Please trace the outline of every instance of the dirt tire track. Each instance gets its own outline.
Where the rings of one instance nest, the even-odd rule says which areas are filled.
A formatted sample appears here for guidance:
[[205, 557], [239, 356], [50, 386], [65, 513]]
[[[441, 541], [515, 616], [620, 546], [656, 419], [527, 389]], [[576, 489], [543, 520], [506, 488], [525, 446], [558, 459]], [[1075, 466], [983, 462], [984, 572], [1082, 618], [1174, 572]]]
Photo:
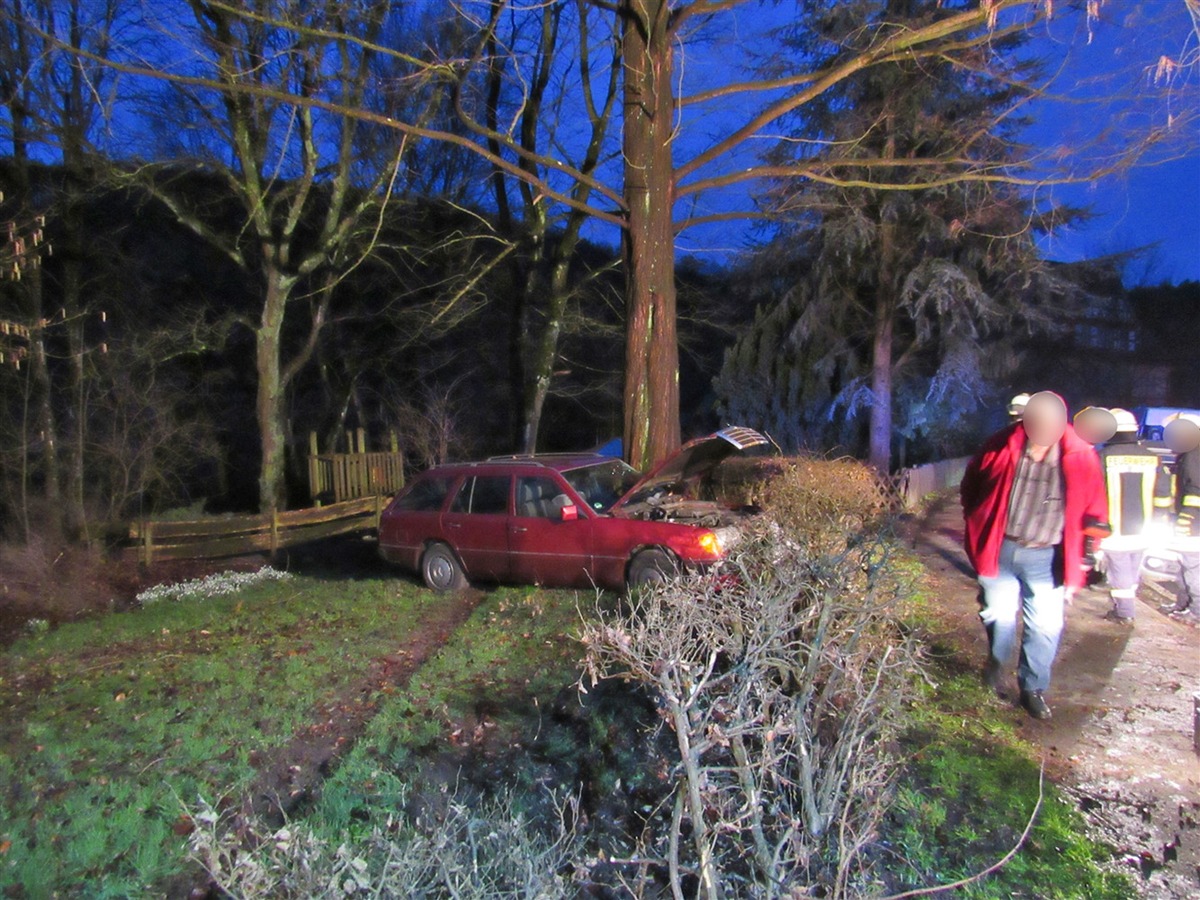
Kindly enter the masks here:
[[481, 591], [469, 589], [448, 596], [429, 614], [416, 623], [414, 629], [392, 653], [373, 660], [366, 676], [340, 693], [336, 699], [313, 709], [313, 723], [297, 732], [284, 744], [268, 752], [252, 754], [250, 760], [260, 773], [247, 791], [242, 810], [277, 826], [315, 801], [324, 780], [332, 774], [342, 756], [351, 749], [375, 713], [377, 695], [385, 688], [404, 688], [417, 671], [465, 624], [486, 595]]

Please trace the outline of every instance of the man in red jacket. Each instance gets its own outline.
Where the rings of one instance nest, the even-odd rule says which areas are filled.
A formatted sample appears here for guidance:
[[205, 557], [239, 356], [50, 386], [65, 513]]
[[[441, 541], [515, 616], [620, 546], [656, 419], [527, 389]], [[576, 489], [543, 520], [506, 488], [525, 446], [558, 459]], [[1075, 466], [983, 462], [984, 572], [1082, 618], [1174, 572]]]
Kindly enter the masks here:
[[1073, 432], [1062, 397], [1048, 391], [1032, 395], [1021, 420], [992, 436], [969, 464], [960, 487], [965, 519], [965, 549], [983, 590], [981, 618], [988, 632], [990, 653], [984, 679], [999, 692], [1015, 646], [1019, 611], [1024, 625], [1018, 673], [1021, 703], [1034, 718], [1046, 719], [1052, 715], [1043, 695], [1049, 689], [1052, 667], [1064, 623], [1064, 606], [1084, 583], [1083, 557], [1085, 521], [1107, 522], [1107, 498], [1099, 459], [1093, 447]]

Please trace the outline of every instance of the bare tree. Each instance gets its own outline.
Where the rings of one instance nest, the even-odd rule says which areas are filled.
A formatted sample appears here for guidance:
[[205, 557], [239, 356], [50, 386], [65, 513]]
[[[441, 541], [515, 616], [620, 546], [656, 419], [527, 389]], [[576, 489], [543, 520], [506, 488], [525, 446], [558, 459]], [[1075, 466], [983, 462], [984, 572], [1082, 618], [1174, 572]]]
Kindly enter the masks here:
[[[896, 171], [898, 161], [881, 156], [845, 160], [824, 153], [821, 136], [813, 138], [813, 151], [779, 166], [759, 162], [746, 150], [772, 133], [785, 117], [795, 115], [846, 80], [878, 65], [956, 60], [1009, 34], [1041, 28], [1049, 20], [1095, 17], [1101, 4], [1087, 4], [1086, 10], [1048, 0], [971, 0], [942, 4], [936, 16], [900, 27], [888, 17], [867, 25], [858, 45], [824, 62], [803, 55], [779, 54], [780, 71], [772, 77], [744, 76], [742, 32], [760, 8], [754, 0], [589, 0], [591, 5], [613, 17], [622, 32], [624, 144], [619, 166], [589, 175], [543, 147], [531, 149], [513, 135], [472, 120], [469, 134], [433, 126], [415, 115], [384, 115], [336, 96], [314, 92], [284, 92], [291, 108], [328, 111], [387, 127], [408, 138], [423, 138], [468, 148], [512, 176], [530, 184], [545, 197], [621, 229], [625, 249], [626, 301], [625, 440], [630, 461], [644, 466], [679, 444], [678, 350], [676, 345], [675, 238], [681, 229], [762, 215], [743, 202], [727, 209], [703, 209], [700, 197], [771, 178], [851, 186], [861, 184], [860, 172]], [[872, 190], [911, 191], [957, 182], [1006, 182], [1027, 187], [1089, 180], [1132, 164], [1140, 157], [1187, 133], [1197, 111], [1186, 103], [1154, 127], [1122, 136], [1107, 154], [1087, 155], [1080, 146], [998, 162], [969, 154], [930, 158], [918, 152], [898, 165], [913, 178], [870, 177]], [[277, 85], [265, 83], [262, 67], [226, 68], [234, 77], [189, 74], [131, 62], [122, 70], [221, 91], [234, 108], [282, 96]], [[711, 59], [713, 35], [724, 35], [732, 63], [690, 90], [686, 77], [689, 47], [701, 46]], [[425, 73], [460, 83], [491, 63], [486, 52], [472, 51], [418, 64]], [[303, 32], [305, 42], [332, 40], [413, 63], [412, 53], [382, 47], [329, 21]], [[286, 18], [213, 1], [204, 6], [241, 30], [267, 21], [286, 24]], [[488, 19], [476, 20], [466, 6], [457, 11], [477, 34], [476, 47], [489, 40]], [[1181, 55], [1159, 67], [1176, 72], [1196, 62]], [[1193, 32], [1190, 18], [1176, 45], [1185, 49]], [[571, 183], [590, 187], [586, 200], [572, 194]], [[542, 172], [513, 159], [544, 166]]]
[[[85, 530], [85, 455], [87, 414], [82, 405], [90, 375], [84, 328], [91, 312], [85, 258], [94, 236], [87, 233], [82, 211], [100, 168], [95, 142], [108, 115], [115, 72], [105, 63], [126, 22], [130, 0], [71, 0], [62, 4], [45, 0], [18, 0], [0, 16], [6, 39], [0, 53], [0, 92], [4, 95], [11, 146], [15, 201], [22, 212], [44, 224], [52, 214], [57, 252], [53, 273], [32, 269], [23, 289], [31, 333], [32, 374], [37, 385], [38, 431], [42, 448], [44, 486], [52, 519], [63, 515], [72, 532]], [[55, 332], [62, 336], [65, 376], [55, 377], [48, 362], [49, 341]], [[57, 302], [54, 316], [45, 307], [48, 291]], [[56, 161], [58, 169], [53, 172], [37, 164]]]
[[[387, 159], [368, 167], [360, 154], [361, 124], [352, 116], [327, 114], [309, 102], [318, 99], [340, 109], [362, 109], [382, 99], [372, 92], [376, 44], [388, 19], [387, 7], [329, 0], [311, 7], [287, 7], [270, 16], [219, 2], [192, 0], [189, 5], [197, 30], [191, 51], [201, 53], [204, 73], [197, 88], [181, 86], [188, 117], [206, 124], [209, 146], [198, 146], [191, 160], [179, 160], [169, 170], [144, 169], [142, 182], [189, 228], [215, 246], [261, 285], [261, 306], [256, 318], [242, 320], [255, 336], [257, 384], [256, 413], [262, 453], [259, 503], [264, 512], [285, 506], [286, 390], [314, 350], [340, 275], [367, 251], [359, 240], [371, 241], [372, 225], [411, 143], [405, 136], [394, 142]], [[219, 221], [206, 206], [211, 198], [197, 197], [186, 179], [173, 182], [170, 176], [184, 161], [216, 174], [242, 211], [242, 221]], [[306, 339], [288, 356], [283, 347], [290, 310], [310, 300]]]
[[[590, 178], [602, 164], [617, 94], [621, 60], [617, 33], [600, 30], [609, 23], [583, 0], [560, 0], [514, 14], [502, 0], [493, 0], [491, 18], [482, 44], [486, 77], [484, 97], [472, 98], [459, 86], [456, 106], [464, 121], [475, 124], [474, 107], [484, 108], [482, 135], [491, 154], [504, 159], [506, 142], [516, 141], [526, 154], [512, 160], [531, 180], [508, 177], [503, 167], [493, 164], [491, 181], [501, 231], [512, 233], [517, 226], [509, 193], [511, 180], [520, 200], [520, 226], [528, 252], [514, 258], [515, 288], [511, 315], [510, 362], [520, 401], [518, 445], [527, 454], [536, 451], [543, 408], [550, 389], [573, 288], [570, 276], [593, 187], [585, 181], [575, 181], [570, 190], [575, 206], [556, 205], [536, 187], [554, 177], [549, 165], [538, 157], [547, 144], [557, 145], [560, 156], [578, 150], [570, 166]], [[559, 140], [556, 133], [573, 106], [582, 104], [577, 113], [586, 136], [576, 149]], [[516, 109], [502, 135], [500, 122], [505, 95], [514, 94]], [[577, 77], [569, 78], [560, 57], [574, 57]], [[525, 30], [533, 31], [530, 50], [519, 50]], [[532, 59], [528, 72], [519, 68], [521, 59]], [[563, 32], [575, 24], [574, 39]], [[501, 22], [510, 23], [501, 36]], [[514, 87], [506, 92], [506, 81]]]

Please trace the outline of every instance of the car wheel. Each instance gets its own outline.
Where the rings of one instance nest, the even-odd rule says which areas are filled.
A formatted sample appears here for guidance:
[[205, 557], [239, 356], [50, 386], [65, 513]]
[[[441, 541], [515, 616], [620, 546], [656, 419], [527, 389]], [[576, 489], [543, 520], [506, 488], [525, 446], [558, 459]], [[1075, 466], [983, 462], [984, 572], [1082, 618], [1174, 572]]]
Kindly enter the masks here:
[[428, 547], [421, 558], [421, 572], [424, 582], [428, 588], [439, 593], [459, 590], [469, 585], [466, 576], [453, 550], [447, 545], [439, 543]]
[[626, 583], [628, 591], [633, 592], [644, 587], [664, 584], [674, 579], [679, 570], [672, 556], [662, 550], [650, 549], [642, 551], [635, 556], [630, 564]]

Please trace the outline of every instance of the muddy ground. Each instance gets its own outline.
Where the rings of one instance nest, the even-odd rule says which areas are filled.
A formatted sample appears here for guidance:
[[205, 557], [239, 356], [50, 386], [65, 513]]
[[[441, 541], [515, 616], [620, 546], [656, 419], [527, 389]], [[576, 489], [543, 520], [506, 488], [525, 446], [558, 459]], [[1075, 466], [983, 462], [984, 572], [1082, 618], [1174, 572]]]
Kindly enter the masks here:
[[[1200, 897], [1200, 758], [1193, 746], [1193, 698], [1200, 694], [1200, 630], [1168, 617], [1158, 610], [1165, 597], [1144, 585], [1135, 625], [1130, 628], [1104, 619], [1111, 602], [1102, 586], [1083, 590], [1072, 603], [1056, 664], [1052, 689], [1046, 694], [1054, 713], [1050, 722], [1033, 721], [1014, 705], [1012, 712], [1025, 738], [1043, 749], [1047, 770], [1077, 801], [1096, 838], [1115, 849], [1114, 865], [1137, 873], [1142, 897], [1168, 900]], [[978, 617], [977, 585], [962, 549], [962, 519], [956, 496], [934, 503], [909, 536], [931, 575], [947, 632], [939, 637], [982, 665], [986, 656], [986, 638]]]

